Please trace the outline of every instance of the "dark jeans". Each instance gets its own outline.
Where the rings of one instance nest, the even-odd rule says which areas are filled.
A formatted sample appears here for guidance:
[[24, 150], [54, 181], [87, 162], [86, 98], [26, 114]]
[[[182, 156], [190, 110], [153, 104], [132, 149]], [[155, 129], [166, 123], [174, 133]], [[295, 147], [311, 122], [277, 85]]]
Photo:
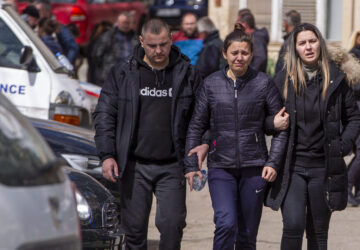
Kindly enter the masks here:
[[328, 232], [331, 213], [325, 201], [324, 188], [324, 184], [326, 176], [326, 168], [294, 167], [291, 176], [289, 187], [284, 201], [282, 206], [283, 226], [283, 232], [281, 244], [281, 250], [302, 250], [302, 244], [303, 234], [306, 227], [306, 233], [308, 246], [307, 250], [323, 250], [327, 249]]
[[183, 168], [176, 163], [167, 165], [146, 165], [138, 163], [130, 162], [127, 167], [121, 181], [121, 218], [122, 226], [125, 232], [126, 249], [136, 250], [141, 249], [147, 249], [147, 236], [149, 216], [152, 204], [153, 195], [154, 193], [157, 201], [155, 223], [161, 235], [159, 246], [159, 250], [173, 250], [180, 249], [180, 245], [183, 233], [183, 229], [186, 225], [185, 221], [186, 215], [185, 197], [186, 189]]
[[262, 167], [248, 167], [250, 168], [232, 169], [209, 169], [208, 174], [209, 187], [214, 211], [214, 222], [216, 226], [213, 244], [213, 249], [220, 250], [234, 249], [235, 242], [236, 240], [236, 249], [256, 249], [256, 239], [262, 212], [264, 194], [266, 182], [261, 176]]
[[349, 184], [353, 185], [357, 184], [360, 180], [360, 136], [359, 136], [356, 141], [356, 148], [355, 157], [354, 157], [349, 165], [349, 169], [348, 174]]

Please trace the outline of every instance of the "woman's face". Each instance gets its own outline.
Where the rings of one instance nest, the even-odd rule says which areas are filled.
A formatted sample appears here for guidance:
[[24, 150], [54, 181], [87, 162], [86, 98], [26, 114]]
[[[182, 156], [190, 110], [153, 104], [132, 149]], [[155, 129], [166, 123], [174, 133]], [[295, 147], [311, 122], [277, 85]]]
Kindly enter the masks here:
[[252, 58], [252, 51], [251, 51], [249, 43], [245, 42], [241, 42], [235, 41], [231, 43], [226, 52], [224, 51], [223, 50], [223, 55], [232, 71], [236, 76], [240, 76], [244, 74], [247, 70]]
[[296, 40], [296, 49], [301, 59], [305, 65], [312, 66], [316, 64], [319, 58], [320, 52], [320, 42], [318, 38], [316, 36], [314, 32], [307, 30], [306, 31], [302, 31], [297, 35]]

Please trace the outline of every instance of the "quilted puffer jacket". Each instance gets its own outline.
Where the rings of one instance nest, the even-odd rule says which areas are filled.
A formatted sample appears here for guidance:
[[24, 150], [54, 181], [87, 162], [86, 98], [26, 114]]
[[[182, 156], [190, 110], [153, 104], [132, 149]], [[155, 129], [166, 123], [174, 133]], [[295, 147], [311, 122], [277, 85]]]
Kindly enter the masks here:
[[[186, 152], [201, 144], [201, 135], [209, 128], [211, 141], [208, 157], [208, 168], [231, 168], [250, 167], [269, 166], [279, 170], [285, 152], [287, 141], [287, 131], [278, 132], [273, 138], [271, 144], [271, 149], [269, 155], [266, 145], [264, 131], [264, 123], [266, 117], [276, 114], [282, 107], [281, 96], [272, 80], [265, 73], [259, 72], [251, 68], [241, 77], [234, 81], [226, 75], [227, 67], [224, 70], [216, 72], [206, 78], [197, 95], [194, 112], [188, 129], [186, 141]], [[197, 156], [185, 157], [185, 173], [198, 170], [197, 161]]]

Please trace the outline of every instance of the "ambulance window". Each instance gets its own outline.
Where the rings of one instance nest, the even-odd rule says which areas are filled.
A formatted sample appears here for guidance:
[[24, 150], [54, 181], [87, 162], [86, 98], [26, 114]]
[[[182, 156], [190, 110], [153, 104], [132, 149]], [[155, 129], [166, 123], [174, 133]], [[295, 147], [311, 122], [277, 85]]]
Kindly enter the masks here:
[[23, 46], [16, 36], [15, 35], [3, 20], [0, 17], [0, 35], [1, 33], [0, 40], [0, 67], [18, 68], [21, 69], [24, 67], [20, 64], [21, 49], [22, 51]]

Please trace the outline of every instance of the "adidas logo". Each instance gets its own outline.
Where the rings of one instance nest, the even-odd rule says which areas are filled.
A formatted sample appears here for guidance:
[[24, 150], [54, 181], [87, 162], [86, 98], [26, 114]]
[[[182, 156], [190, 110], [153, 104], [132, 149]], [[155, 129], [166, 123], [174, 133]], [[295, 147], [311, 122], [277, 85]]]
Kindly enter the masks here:
[[140, 89], [140, 95], [143, 96], [159, 97], [172, 97], [172, 88], [167, 89], [163, 89], [159, 90], [155, 88], [150, 89], [149, 87], [144, 87], [146, 88]]

